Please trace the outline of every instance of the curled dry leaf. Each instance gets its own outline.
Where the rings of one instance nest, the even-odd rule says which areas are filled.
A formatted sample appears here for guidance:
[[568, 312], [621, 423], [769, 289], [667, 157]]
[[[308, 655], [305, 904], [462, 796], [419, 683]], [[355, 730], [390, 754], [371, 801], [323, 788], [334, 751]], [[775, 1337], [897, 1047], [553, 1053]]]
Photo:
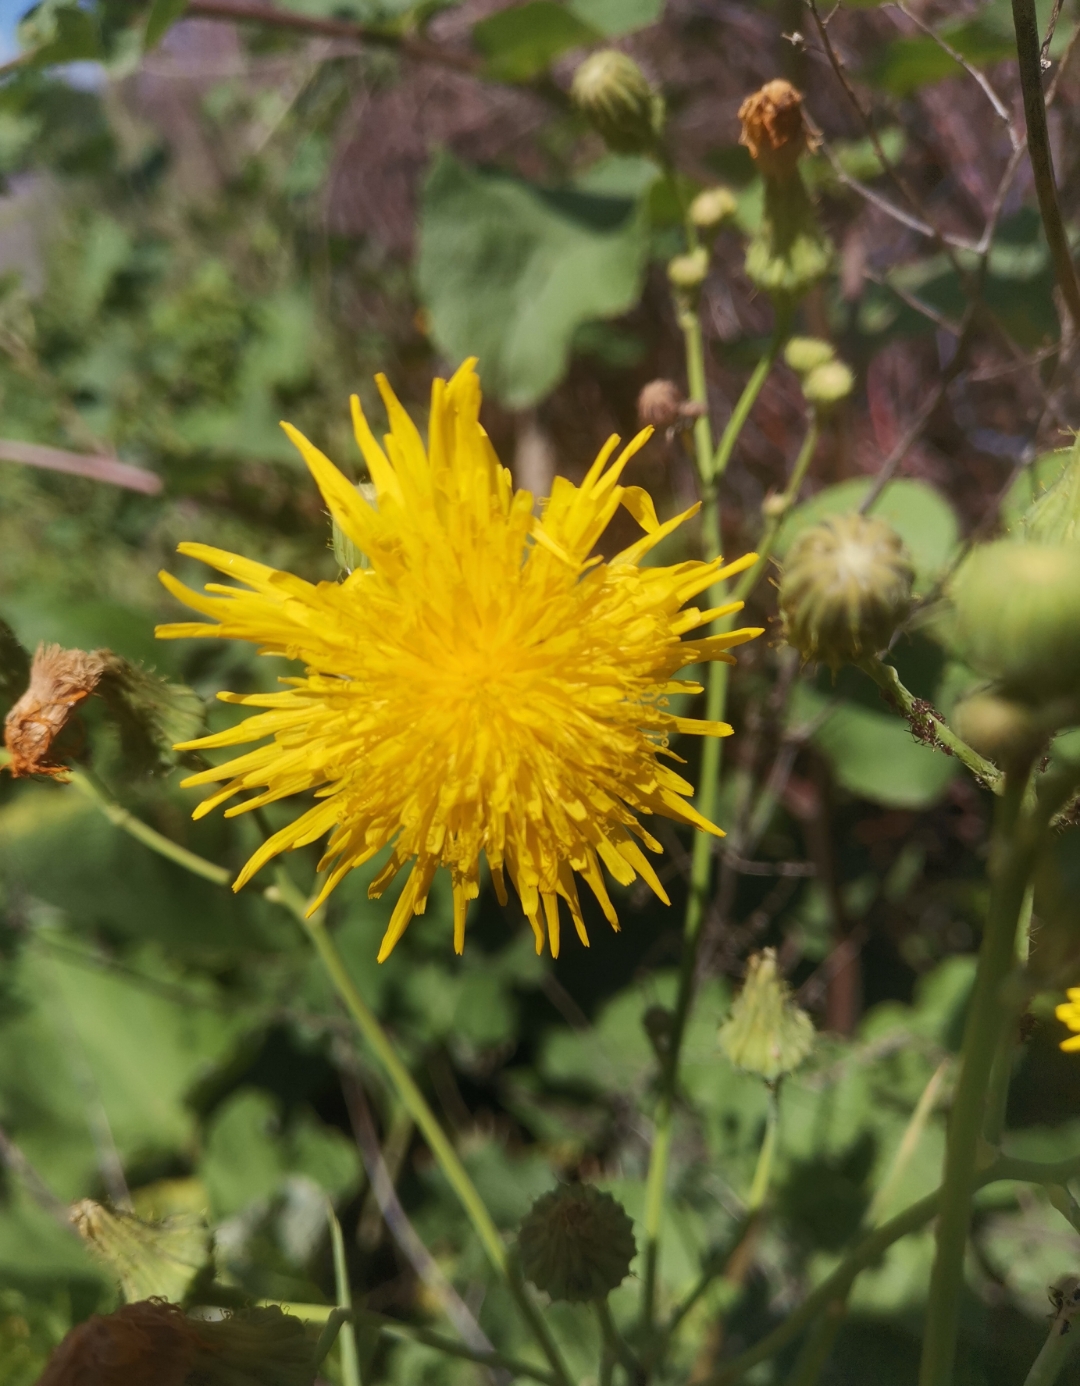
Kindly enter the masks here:
[[108, 651], [67, 650], [57, 644], [38, 645], [31, 665], [29, 685], [5, 718], [4, 740], [11, 757], [9, 768], [14, 777], [37, 774], [64, 776], [68, 767], [50, 758], [52, 747], [77, 707], [96, 689], [107, 666]]

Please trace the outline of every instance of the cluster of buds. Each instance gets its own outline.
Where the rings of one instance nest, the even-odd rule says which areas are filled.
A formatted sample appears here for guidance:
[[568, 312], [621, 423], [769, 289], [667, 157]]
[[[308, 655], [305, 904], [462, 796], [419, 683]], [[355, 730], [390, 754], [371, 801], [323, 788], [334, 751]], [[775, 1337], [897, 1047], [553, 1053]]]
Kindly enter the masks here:
[[825, 409], [850, 395], [854, 385], [854, 375], [850, 368], [837, 358], [832, 344], [819, 338], [794, 337], [787, 344], [784, 355], [787, 365], [798, 374], [804, 396], [809, 403], [820, 409]]
[[821, 660], [834, 669], [845, 663], [857, 662], [886, 648], [910, 608], [914, 570], [901, 539], [891, 527], [879, 519], [854, 513], [831, 516], [801, 532], [794, 540], [785, 564], [779, 595], [785, 638], [807, 660]]

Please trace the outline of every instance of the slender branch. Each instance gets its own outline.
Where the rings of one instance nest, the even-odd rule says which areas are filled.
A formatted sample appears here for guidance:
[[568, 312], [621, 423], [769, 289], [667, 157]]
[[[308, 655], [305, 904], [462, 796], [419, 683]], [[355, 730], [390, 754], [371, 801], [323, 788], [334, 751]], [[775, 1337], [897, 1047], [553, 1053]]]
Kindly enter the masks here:
[[838, 1297], [828, 1303], [810, 1331], [785, 1386], [815, 1386], [826, 1364], [847, 1314], [847, 1297]]
[[733, 599], [743, 601], [750, 596], [767, 567], [782, 523], [790, 508], [796, 503], [808, 470], [814, 456], [820, 436], [820, 424], [818, 413], [814, 410], [787, 486], [782, 494], [776, 498], [774, 512], [770, 513], [757, 546], [758, 558], [756, 563], [742, 575], [735, 587]]
[[163, 486], [162, 478], [151, 471], [125, 463], [112, 456], [86, 454], [14, 439], [0, 439], [0, 460], [82, 477], [151, 495], [160, 493]]
[[1012, 0], [1012, 6], [1027, 133], [1027, 141], [1040, 211], [1057, 282], [1076, 330], [1080, 330], [1080, 288], [1059, 205], [1048, 132], [1040, 55], [1040, 42], [1035, 0]]
[[376, 27], [352, 20], [319, 17], [294, 10], [281, 9], [262, 0], [190, 0], [183, 14], [192, 17], [233, 22], [249, 22], [331, 37], [350, 38], [365, 44], [395, 49], [405, 56], [470, 73], [477, 73], [483, 64], [476, 55], [452, 51], [414, 36]]
[[1061, 1294], [1061, 1302], [1056, 1311], [1046, 1340], [1024, 1381], [1024, 1386], [1053, 1386], [1075, 1350], [1080, 1334], [1070, 1331], [1074, 1326], [1080, 1307], [1080, 1298], [1075, 1282]]
[[605, 1346], [612, 1357], [621, 1362], [633, 1383], [642, 1376], [641, 1364], [615, 1325], [607, 1299], [597, 1299], [594, 1303]]
[[996, 793], [1002, 793], [1004, 777], [1000, 769], [980, 755], [949, 728], [923, 700], [916, 699], [902, 683], [895, 668], [875, 656], [860, 662], [859, 667], [871, 677], [892, 704], [910, 723], [913, 731], [920, 741], [957, 758], [985, 785]]
[[1019, 138], [1013, 126], [1012, 115], [984, 74], [975, 67], [939, 33], [910, 9], [904, 0], [892, 0], [897, 8], [955, 62], [977, 83], [998, 116], [1006, 126], [1011, 144], [1014, 150], [1019, 147]]

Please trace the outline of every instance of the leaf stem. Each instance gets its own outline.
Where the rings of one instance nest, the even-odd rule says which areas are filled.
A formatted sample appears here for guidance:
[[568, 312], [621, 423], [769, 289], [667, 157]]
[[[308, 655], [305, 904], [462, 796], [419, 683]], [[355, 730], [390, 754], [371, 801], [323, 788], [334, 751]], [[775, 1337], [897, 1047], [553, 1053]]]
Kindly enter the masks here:
[[895, 668], [875, 655], [860, 661], [859, 666], [882, 690], [895, 709], [911, 723], [913, 731], [926, 744], [955, 756], [984, 784], [996, 794], [1002, 794], [1005, 777], [999, 768], [979, 754], [958, 736], [924, 703], [918, 699], [903, 685]]
[[341, 1319], [339, 1328], [340, 1348], [340, 1363], [343, 1386], [362, 1386], [355, 1330], [350, 1318], [352, 1302], [344, 1244], [340, 1225], [332, 1205], [328, 1203], [328, 1215], [331, 1237], [337, 1304]]
[[747, 1211], [755, 1214], [762, 1208], [768, 1193], [778, 1136], [779, 1114], [778, 1092], [775, 1086], [769, 1086], [769, 1100], [765, 1130], [757, 1161], [750, 1191], [747, 1200]]

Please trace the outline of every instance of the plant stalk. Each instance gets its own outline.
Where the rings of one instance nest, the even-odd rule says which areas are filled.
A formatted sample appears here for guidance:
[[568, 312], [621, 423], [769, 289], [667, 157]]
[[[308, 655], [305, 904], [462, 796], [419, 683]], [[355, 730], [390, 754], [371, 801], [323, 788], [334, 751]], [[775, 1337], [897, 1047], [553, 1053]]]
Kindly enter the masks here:
[[1044, 231], [1046, 236], [1057, 282], [1072, 320], [1074, 331], [1080, 331], [1080, 288], [1059, 204], [1047, 126], [1045, 100], [1042, 83], [1041, 48], [1035, 0], [1011, 0], [1016, 39], [1029, 154]]
[[991, 851], [991, 898], [962, 1045], [958, 1083], [950, 1117], [935, 1258], [931, 1278], [919, 1386], [952, 1386], [966, 1247], [974, 1193], [976, 1188], [979, 1144], [986, 1118], [989, 1082], [1000, 1033], [1013, 1020], [1010, 1010], [1003, 1005], [1002, 987], [1014, 964], [1016, 934], [1034, 854], [1022, 814], [1028, 767], [1007, 775], [1003, 797], [999, 800]]

